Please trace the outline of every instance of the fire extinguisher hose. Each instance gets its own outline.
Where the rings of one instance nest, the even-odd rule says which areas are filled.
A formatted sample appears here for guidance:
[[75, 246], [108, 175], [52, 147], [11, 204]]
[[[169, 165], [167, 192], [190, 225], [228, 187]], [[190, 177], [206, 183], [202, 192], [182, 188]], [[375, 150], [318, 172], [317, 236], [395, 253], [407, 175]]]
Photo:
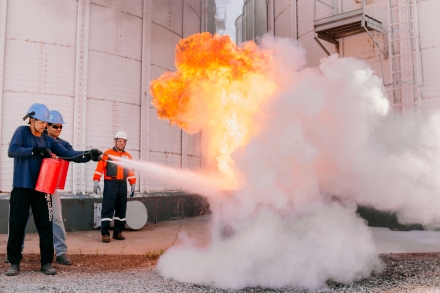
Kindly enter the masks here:
[[91, 154], [89, 151], [85, 151], [84, 153], [76, 155], [77, 156], [67, 157], [59, 157], [57, 156], [55, 157], [61, 159], [66, 160], [70, 160], [81, 157], [88, 155], [92, 155]]

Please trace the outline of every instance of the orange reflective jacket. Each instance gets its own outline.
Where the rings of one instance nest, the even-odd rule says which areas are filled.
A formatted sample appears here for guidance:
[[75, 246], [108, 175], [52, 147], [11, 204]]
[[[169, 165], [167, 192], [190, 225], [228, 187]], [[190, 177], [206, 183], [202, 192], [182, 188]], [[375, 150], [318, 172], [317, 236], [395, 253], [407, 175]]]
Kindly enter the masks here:
[[108, 150], [104, 152], [103, 159], [98, 162], [94, 175], [93, 180], [99, 180], [104, 173], [104, 180], [110, 180], [114, 179], [119, 180], [128, 179], [130, 185], [132, 184], [136, 184], [136, 179], [134, 171], [129, 169], [124, 168], [115, 164], [112, 164], [109, 155], [130, 159], [132, 159], [132, 157], [129, 153], [124, 151], [120, 152], [114, 148]]

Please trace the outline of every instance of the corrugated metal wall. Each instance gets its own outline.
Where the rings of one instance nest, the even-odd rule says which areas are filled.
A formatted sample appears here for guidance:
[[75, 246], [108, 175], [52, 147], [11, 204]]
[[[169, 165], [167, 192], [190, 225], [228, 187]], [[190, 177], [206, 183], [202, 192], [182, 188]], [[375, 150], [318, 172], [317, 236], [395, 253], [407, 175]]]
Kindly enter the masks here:
[[244, 10], [243, 8], [244, 13], [245, 23], [245, 39], [248, 40], [254, 40], [255, 38], [255, 32], [254, 25], [255, 27], [254, 20], [255, 16], [254, 7], [254, 1], [252, 0], [247, 0], [244, 5]]
[[[411, 9], [412, 17], [417, 17], [419, 26], [423, 76], [424, 84], [416, 90], [420, 92], [422, 100], [420, 104], [417, 95], [415, 100], [410, 100], [406, 99], [406, 103], [415, 104], [406, 106], [411, 112], [418, 113], [421, 106], [421, 113], [429, 113], [440, 108], [440, 85], [438, 82], [440, 75], [440, 35], [436, 32], [438, 20], [437, 12], [440, 8], [440, 1], [434, 0], [417, 1], [418, 11], [418, 15], [415, 15], [415, 10]], [[367, 61], [378, 76], [382, 77], [379, 55], [379, 51], [367, 34], [360, 34], [344, 38], [342, 42], [342, 48], [343, 56], [347, 56], [356, 57]], [[385, 31], [389, 30], [389, 21], [388, 0], [374, 0], [366, 2], [366, 13], [376, 19], [382, 22], [382, 26]], [[387, 49], [390, 54], [392, 53], [389, 40], [391, 34], [383, 35], [373, 32], [373, 35], [380, 44], [382, 48]], [[391, 67], [390, 58], [382, 60], [384, 73], [383, 75], [385, 84], [389, 84], [393, 82], [391, 74]], [[360, 8], [361, 5], [348, 0], [342, 0], [342, 11], [345, 12]], [[396, 106], [395, 110], [400, 111], [405, 110], [400, 106]], [[413, 3], [416, 1], [412, 0], [409, 3]], [[391, 92], [389, 91], [391, 99]]]
[[215, 0], [206, 0], [206, 5], [207, 15], [209, 15], [209, 17], [207, 19], [207, 29], [206, 31], [212, 33], [210, 34], [215, 34], [217, 30], [215, 15], [216, 11], [216, 7]]
[[[318, 44], [314, 39], [315, 35], [314, 28], [314, 1], [308, 0], [297, 0], [297, 17], [298, 29], [298, 39], [304, 47], [306, 51], [307, 66], [315, 66], [319, 65], [319, 60], [327, 55]], [[320, 17], [330, 16], [332, 12], [331, 9], [325, 10], [325, 6], [321, 7], [317, 6], [319, 7], [317, 15], [317, 19], [322, 18]], [[335, 46], [329, 43], [322, 41], [323, 44], [330, 53], [335, 53], [336, 51]]]
[[[25, 125], [22, 118], [31, 104], [37, 102], [46, 103], [51, 109], [56, 109], [63, 113], [66, 121], [66, 126], [62, 136], [67, 140], [73, 141], [73, 115], [75, 60], [77, 1], [58, 1], [52, 2], [33, 0], [7, 1], [6, 22], [5, 59], [4, 66], [2, 102], [2, 136], [0, 191], [9, 192], [12, 188], [12, 180], [13, 160], [7, 157], [7, 151], [12, 134], [19, 125]], [[71, 185], [73, 172], [69, 172], [69, 178], [67, 184]]]
[[438, 13], [440, 10], [440, 1], [434, 0], [427, 0], [423, 1], [419, 1], [419, 20], [422, 55], [424, 79], [424, 85], [421, 89], [422, 99], [422, 108], [440, 108], [440, 35], [438, 31], [438, 24], [440, 23]]
[[[10, 183], [12, 179], [12, 168], [12, 162], [6, 162], [3, 158], [7, 158], [7, 153], [6, 149], [8, 145], [10, 137], [2, 130], [5, 129], [3, 121], [4, 95], [4, 82], [5, 56], [6, 34], [6, 24], [7, 2], [6, 0], [1, 0], [0, 3], [0, 61], [1, 66], [0, 67], [0, 131], [1, 129], [0, 138], [0, 190], [10, 190]], [[11, 128], [11, 125], [7, 125], [6, 127]]]
[[[423, 71], [422, 77], [417, 73], [416, 81], [422, 85], [416, 89], [417, 93], [414, 100], [407, 99], [403, 102], [414, 105], [408, 106], [409, 112], [418, 112], [421, 106], [421, 113], [429, 113], [440, 107], [440, 83], [438, 82], [440, 75], [440, 34], [436, 33], [438, 20], [437, 12], [440, 11], [440, 0], [392, 0], [393, 5], [405, 5], [409, 2], [412, 9], [400, 17], [407, 19], [409, 14], [412, 19], [416, 16], [418, 25], [418, 31], [414, 31], [413, 34], [420, 32], [420, 38], [416, 38], [415, 47], [420, 39], [421, 55], [414, 58], [416, 65], [421, 58]], [[313, 23], [314, 19], [314, 0], [268, 0], [268, 30], [276, 36], [297, 38], [305, 48], [308, 66], [317, 66], [321, 58], [326, 57], [325, 53], [314, 40], [315, 35]], [[384, 84], [394, 84], [398, 86], [399, 81], [393, 80], [391, 73], [392, 65], [389, 58], [382, 57], [382, 67], [379, 50], [366, 32], [340, 39], [340, 46], [339, 55], [347, 57], [355, 57], [366, 61], [380, 78], [384, 78]], [[382, 27], [386, 34], [381, 34], [371, 30], [374, 40], [378, 42], [382, 51], [391, 54], [389, 26], [390, 19], [389, 0], [371, 0], [366, 2], [365, 10], [366, 14], [382, 22]], [[333, 14], [343, 13], [361, 8], [361, 1], [349, 0], [324, 0], [316, 2], [316, 19], [327, 17]], [[321, 41], [330, 53], [337, 53], [335, 46], [322, 40]], [[321, 2], [334, 6], [333, 10]], [[413, 49], [414, 55], [417, 55], [416, 49]], [[419, 102], [418, 96], [421, 96], [421, 102]], [[399, 111], [399, 106], [394, 107]], [[296, 28], [297, 32], [293, 32]]]
[[254, 20], [255, 28], [254, 26], [255, 32], [255, 37], [257, 38], [261, 37], [266, 33], [268, 32], [267, 23], [267, 5], [266, 0], [254, 0], [255, 18], [255, 22]]
[[[182, 161], [182, 167], [195, 170], [200, 169], [202, 161], [201, 158], [201, 133], [189, 135], [183, 132], [182, 148], [183, 150]], [[184, 8], [184, 27], [183, 36], [187, 37], [195, 33], [200, 32], [200, 25], [202, 20], [201, 18], [202, 8], [200, 0], [187, 0], [186, 6]]]
[[242, 14], [239, 16], [238, 16], [235, 22], [236, 32], [236, 40], [235, 40], [237, 44], [240, 44], [245, 41], [244, 34], [245, 33], [244, 28], [244, 15]]
[[[152, 10], [156, 12], [152, 15], [151, 34], [151, 57], [152, 61], [151, 65], [152, 79], [157, 78], [167, 71], [175, 71], [174, 56], [175, 46], [182, 37], [183, 31], [183, 14], [182, 16], [183, 3], [180, 1], [166, 0], [154, 0]], [[149, 126], [150, 124], [149, 161], [172, 167], [181, 167], [182, 163], [182, 131], [176, 126], [170, 127], [168, 121], [158, 119], [156, 113], [156, 108], [150, 105]], [[149, 189], [156, 190], [167, 189], [167, 187], [160, 182], [155, 180], [149, 180]]]
[[274, 35], [274, 22], [275, 24], [274, 17], [274, 0], [266, 0], [267, 6], [267, 28], [268, 32], [270, 35]]
[[270, 8], [273, 12], [273, 19], [274, 35], [278, 37], [287, 37], [295, 39], [297, 38], [296, 17], [296, 0], [280, 0], [282, 1], [271, 0], [269, 4]]
[[[380, 63], [381, 61], [380, 51], [366, 32], [356, 35], [345, 37], [340, 42], [340, 55], [347, 57], [355, 57], [363, 60], [367, 62], [379, 77], [383, 77], [385, 85], [391, 83], [390, 74], [390, 67], [389, 58], [385, 59], [382, 55], [382, 68]], [[372, 17], [382, 22], [382, 27], [384, 31], [388, 31], [388, 16], [387, 1], [379, 1], [366, 1], [365, 12], [368, 16]], [[339, 11], [343, 13], [362, 8], [362, 4], [347, 0], [342, 0], [341, 7]], [[372, 35], [378, 43], [383, 51], [388, 51], [388, 44], [386, 34], [381, 34], [375, 31], [371, 31]]]
[[[92, 0], [90, 6], [89, 39], [88, 72], [86, 134], [86, 148], [94, 147], [103, 150], [113, 147], [113, 136], [119, 130], [126, 131], [129, 137], [126, 149], [132, 156], [134, 160], [139, 160], [140, 146], [140, 128], [141, 64], [143, 1], [139, 0], [121, 1], [117, 2], [110, 0]], [[91, 190], [93, 181], [87, 178], [92, 178], [96, 164], [90, 163], [86, 165], [86, 190]]]
[[244, 19], [243, 23], [244, 27], [244, 41], [252, 40], [256, 41], [260, 37], [261, 37], [268, 32], [267, 21], [267, 0], [246, 0], [243, 7], [243, 15]]
[[[0, 31], [5, 30], [0, 39], [0, 59], [4, 57], [4, 65], [0, 67], [0, 74], [3, 81], [1, 95], [1, 135], [0, 188], [1, 192], [10, 192], [12, 184], [12, 160], [6, 156], [10, 139], [17, 126], [26, 124], [21, 119], [30, 105], [36, 102], [44, 103], [51, 109], [58, 109], [63, 115], [66, 123], [61, 136], [79, 150], [94, 148], [105, 150], [113, 146], [113, 135], [118, 130], [125, 130], [129, 136], [127, 148], [135, 160], [142, 158], [154, 162], [174, 167], [199, 168], [201, 163], [200, 134], [188, 136], [176, 127], [171, 127], [167, 121], [157, 119], [155, 109], [150, 105], [149, 82], [168, 70], [174, 71], [174, 47], [180, 39], [200, 31], [202, 27], [202, 18], [208, 4], [205, 0], [64, 0], [0, 0], [2, 18]], [[65, 192], [82, 193], [91, 191], [93, 174], [96, 164], [92, 162], [87, 164], [71, 164]], [[142, 178], [141, 191], [169, 190], [168, 186], [149, 180], [147, 176]]]

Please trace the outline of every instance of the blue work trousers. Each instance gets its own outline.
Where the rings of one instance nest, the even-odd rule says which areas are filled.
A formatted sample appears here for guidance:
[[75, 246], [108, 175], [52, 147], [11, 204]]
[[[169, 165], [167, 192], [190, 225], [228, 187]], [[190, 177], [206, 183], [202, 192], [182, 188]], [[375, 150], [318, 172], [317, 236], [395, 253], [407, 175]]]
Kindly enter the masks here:
[[109, 230], [110, 224], [113, 218], [114, 222], [114, 235], [121, 233], [125, 225], [126, 221], [127, 193], [127, 183], [126, 179], [122, 180], [104, 180], [103, 200], [102, 204], [101, 217], [101, 235], [110, 235]]

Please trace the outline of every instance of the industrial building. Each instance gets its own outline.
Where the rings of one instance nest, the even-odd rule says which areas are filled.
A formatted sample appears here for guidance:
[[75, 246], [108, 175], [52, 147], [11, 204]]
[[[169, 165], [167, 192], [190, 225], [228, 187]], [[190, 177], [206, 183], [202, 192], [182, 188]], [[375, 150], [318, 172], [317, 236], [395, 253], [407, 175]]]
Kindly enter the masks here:
[[435, 0], [263, 0], [244, 0], [243, 13], [236, 19], [236, 42], [240, 43], [250, 40], [257, 40], [266, 33], [279, 37], [288, 37], [299, 41], [306, 50], [307, 66], [318, 66], [321, 58], [336, 53], [343, 57], [353, 57], [361, 59], [368, 63], [378, 77], [382, 78], [394, 113], [400, 113], [411, 116], [429, 113], [440, 107], [440, 86], [438, 82], [440, 75], [440, 35], [435, 33], [438, 21], [435, 11], [440, 10], [440, 2]]
[[[297, 40], [306, 50], [307, 66], [318, 66], [321, 59], [332, 54], [337, 54], [341, 57], [353, 57], [365, 61], [378, 77], [382, 79], [391, 107], [390, 115], [401, 114], [412, 119], [438, 112], [440, 108], [440, 34], [436, 33], [438, 20], [436, 14], [440, 7], [440, 1], [431, 0], [264, 0], [245, 0], [242, 13], [236, 20], [236, 42], [240, 44], [246, 41], [252, 40], [257, 42], [265, 34]], [[368, 220], [370, 226], [383, 226], [398, 230], [421, 229], [419, 224], [405, 226], [399, 224], [394, 213], [374, 210], [369, 207], [358, 207], [358, 213]]]

